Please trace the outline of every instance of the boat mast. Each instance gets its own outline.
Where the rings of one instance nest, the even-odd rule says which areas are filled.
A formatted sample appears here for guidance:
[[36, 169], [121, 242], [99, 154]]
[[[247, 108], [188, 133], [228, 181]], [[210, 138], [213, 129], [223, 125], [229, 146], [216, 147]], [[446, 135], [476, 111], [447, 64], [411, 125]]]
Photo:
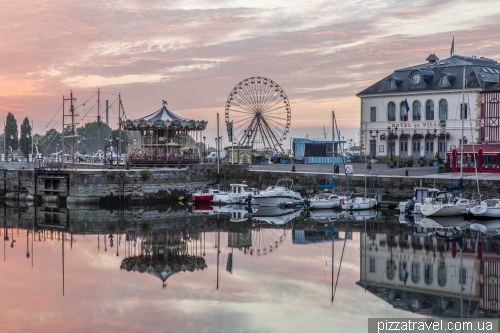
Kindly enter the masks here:
[[[334, 178], [335, 170], [335, 157], [334, 146], [335, 136], [334, 123], [335, 117], [333, 109], [332, 111], [332, 179]], [[332, 194], [334, 190], [334, 187], [332, 187]]]
[[220, 154], [219, 147], [220, 143], [219, 130], [219, 113], [217, 113], [217, 140], [216, 138], [217, 145], [216, 150], [217, 148], [217, 154], [216, 152], [217, 160], [217, 173], [219, 176], [219, 164]]
[[464, 156], [463, 152], [464, 148], [464, 125], [465, 105], [465, 83], [466, 79], [465, 74], [465, 69], [466, 67], [464, 65], [463, 72], [463, 84], [462, 99], [461, 114], [462, 122], [461, 143], [461, 154], [460, 175], [460, 179], [462, 179], [463, 173]]

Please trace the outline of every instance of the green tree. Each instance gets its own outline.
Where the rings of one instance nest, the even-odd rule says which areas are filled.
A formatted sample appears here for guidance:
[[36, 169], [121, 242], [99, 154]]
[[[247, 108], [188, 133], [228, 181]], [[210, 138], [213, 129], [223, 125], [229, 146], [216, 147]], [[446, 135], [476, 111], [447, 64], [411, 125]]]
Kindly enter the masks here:
[[7, 150], [9, 146], [11, 146], [13, 151], [18, 149], [19, 147], [18, 137], [19, 133], [18, 130], [17, 121], [12, 113], [9, 112], [6, 119], [5, 133], [6, 139], [6, 148]]
[[31, 153], [31, 140], [32, 130], [28, 117], [26, 117], [23, 121], [22, 125], [21, 126], [21, 134], [19, 140], [19, 147], [22, 152], [24, 156], [26, 156]]
[[41, 145], [43, 146], [43, 150], [41, 151], [45, 156], [49, 156], [51, 154], [56, 152], [56, 148], [60, 153], [61, 149], [61, 143], [62, 138], [61, 133], [54, 129], [51, 129], [46, 132], [41, 141]]

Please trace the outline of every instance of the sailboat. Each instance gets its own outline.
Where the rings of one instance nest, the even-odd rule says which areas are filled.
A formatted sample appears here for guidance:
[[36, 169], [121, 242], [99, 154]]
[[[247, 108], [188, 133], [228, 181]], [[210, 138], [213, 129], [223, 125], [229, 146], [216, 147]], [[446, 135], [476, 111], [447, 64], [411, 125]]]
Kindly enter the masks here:
[[460, 198], [462, 197], [457, 198], [449, 191], [459, 190], [463, 190], [463, 170], [464, 158], [463, 154], [464, 146], [464, 122], [465, 92], [465, 84], [466, 80], [465, 73], [465, 65], [463, 71], [463, 81], [462, 104], [462, 129], [461, 152], [460, 175], [460, 179], [456, 186], [447, 187], [445, 192], [440, 192], [436, 195], [435, 199], [430, 202], [427, 202], [421, 205], [420, 209], [423, 215], [427, 217], [430, 216], [459, 216], [469, 211], [475, 204], [475, 202], [468, 199]]
[[[334, 111], [332, 111], [332, 178], [330, 184], [326, 185], [317, 185], [318, 188], [325, 190], [331, 189], [331, 194], [318, 194], [312, 198], [308, 198], [304, 200], [307, 206], [311, 209], [326, 209], [341, 208], [341, 202], [346, 201], [348, 198], [345, 196], [340, 196], [333, 193], [335, 186], [335, 179], [334, 177], [335, 169], [335, 118]], [[326, 139], [326, 132], [325, 137]]]

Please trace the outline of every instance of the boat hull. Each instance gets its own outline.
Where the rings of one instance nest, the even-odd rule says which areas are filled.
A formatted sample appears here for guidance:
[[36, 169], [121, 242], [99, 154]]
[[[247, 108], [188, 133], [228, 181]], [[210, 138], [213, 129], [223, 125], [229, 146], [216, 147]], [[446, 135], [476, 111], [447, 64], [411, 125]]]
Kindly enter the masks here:
[[298, 204], [302, 203], [302, 199], [300, 198], [295, 197], [279, 196], [270, 196], [254, 195], [253, 197], [259, 206], [278, 206], [283, 205]]
[[215, 195], [212, 194], [208, 195], [193, 195], [192, 197], [194, 202], [209, 202], [213, 200], [214, 196]]
[[429, 217], [431, 216], [435, 217], [458, 216], [462, 215], [469, 209], [471, 205], [454, 204], [426, 204], [421, 206], [420, 210], [425, 217]]

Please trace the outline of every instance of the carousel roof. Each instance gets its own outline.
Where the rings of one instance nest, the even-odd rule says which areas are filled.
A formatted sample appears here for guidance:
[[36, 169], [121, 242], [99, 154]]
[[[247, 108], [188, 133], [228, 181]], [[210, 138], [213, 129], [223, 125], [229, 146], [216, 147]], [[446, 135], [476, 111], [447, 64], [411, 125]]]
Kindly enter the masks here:
[[168, 120], [172, 121], [176, 121], [189, 120], [187, 119], [179, 116], [175, 114], [168, 109], [167, 109], [165, 103], [162, 108], [159, 110], [149, 115], [142, 118], [137, 119], [146, 121], [150, 120], [155, 121], [164, 121]]
[[178, 116], [166, 107], [166, 101], [163, 101], [163, 105], [162, 108], [155, 112], [144, 117], [133, 120], [128, 120], [123, 123], [123, 128], [127, 130], [137, 130], [159, 128], [174, 128], [188, 130], [204, 130], [206, 127], [208, 122], [204, 120], [192, 120]]

